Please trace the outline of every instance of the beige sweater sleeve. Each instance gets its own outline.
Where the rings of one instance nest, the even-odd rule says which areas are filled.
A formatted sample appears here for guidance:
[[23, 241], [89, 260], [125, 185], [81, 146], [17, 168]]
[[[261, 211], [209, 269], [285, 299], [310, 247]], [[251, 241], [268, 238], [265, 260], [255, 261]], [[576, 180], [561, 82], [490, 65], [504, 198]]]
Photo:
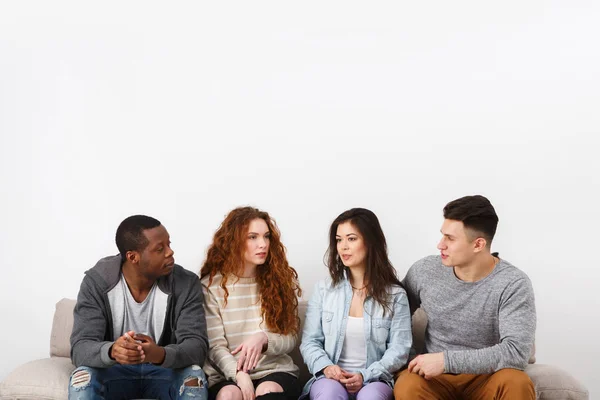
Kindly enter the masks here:
[[235, 358], [231, 353], [228, 347], [228, 343], [225, 337], [225, 333], [224, 326], [217, 299], [215, 295], [210, 289], [203, 285], [204, 292], [207, 327], [209, 343], [209, 348], [208, 357], [222, 372], [227, 379], [235, 380], [237, 369], [237, 362]]

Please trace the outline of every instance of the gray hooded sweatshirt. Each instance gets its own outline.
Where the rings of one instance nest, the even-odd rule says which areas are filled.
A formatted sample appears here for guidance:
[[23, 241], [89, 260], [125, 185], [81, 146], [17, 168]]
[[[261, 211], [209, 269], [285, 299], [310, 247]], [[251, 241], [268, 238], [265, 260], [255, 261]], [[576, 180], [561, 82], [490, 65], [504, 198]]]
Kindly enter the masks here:
[[[165, 358], [160, 367], [175, 369], [204, 364], [208, 347], [206, 324], [201, 286], [198, 276], [175, 264], [172, 273], [157, 280], [157, 293], [159, 300], [155, 302], [153, 313], [162, 317], [158, 323], [162, 328], [157, 344], [165, 348]], [[108, 368], [116, 363], [109, 356], [109, 350], [116, 339], [113, 327], [113, 312], [123, 308], [113, 290], [119, 282], [121, 274], [121, 256], [117, 255], [103, 258], [91, 269], [87, 271], [81, 285], [74, 311], [74, 324], [71, 336], [71, 360], [76, 367], [85, 366], [97, 368]]]

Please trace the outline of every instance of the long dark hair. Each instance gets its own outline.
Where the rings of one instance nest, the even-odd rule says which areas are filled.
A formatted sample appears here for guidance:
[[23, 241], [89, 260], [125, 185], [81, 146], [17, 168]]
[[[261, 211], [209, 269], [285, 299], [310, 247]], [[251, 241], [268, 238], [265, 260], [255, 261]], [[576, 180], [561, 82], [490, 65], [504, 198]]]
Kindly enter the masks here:
[[366, 260], [365, 280], [367, 284], [367, 295], [372, 297], [386, 310], [392, 311], [388, 298], [388, 288], [395, 286], [403, 287], [397, 276], [396, 271], [388, 257], [386, 240], [378, 219], [372, 211], [362, 208], [352, 208], [339, 215], [331, 224], [329, 235], [329, 247], [326, 253], [326, 264], [334, 284], [338, 284], [344, 280], [347, 268], [343, 263], [338, 253], [336, 236], [338, 226], [348, 221], [360, 231], [367, 249]]

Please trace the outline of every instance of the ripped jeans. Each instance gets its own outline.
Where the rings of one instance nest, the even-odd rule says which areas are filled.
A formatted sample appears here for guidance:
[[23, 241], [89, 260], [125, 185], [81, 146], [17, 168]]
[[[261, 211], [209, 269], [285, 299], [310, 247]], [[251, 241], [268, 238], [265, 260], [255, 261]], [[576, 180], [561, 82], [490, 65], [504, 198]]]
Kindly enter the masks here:
[[[202, 400], [207, 400], [208, 396], [206, 376], [200, 367], [196, 365], [177, 370], [164, 368], [152, 364], [146, 363], [134, 365], [123, 365], [117, 364], [108, 368], [92, 368], [83, 366], [75, 369], [71, 375], [69, 385], [69, 400], [110, 400], [143, 398], [165, 400], [169, 399]], [[186, 385], [187, 381], [195, 386]]]

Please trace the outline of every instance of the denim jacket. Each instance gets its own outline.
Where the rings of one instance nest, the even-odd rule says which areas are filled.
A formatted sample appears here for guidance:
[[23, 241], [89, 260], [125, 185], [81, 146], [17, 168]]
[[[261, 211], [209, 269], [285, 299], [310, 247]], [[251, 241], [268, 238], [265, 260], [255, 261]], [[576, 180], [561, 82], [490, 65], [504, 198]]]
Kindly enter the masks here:
[[[321, 371], [327, 366], [337, 364], [342, 350], [352, 296], [352, 287], [347, 279], [334, 286], [330, 278], [317, 283], [308, 305], [300, 348], [301, 353], [309, 371], [313, 376], [305, 385], [301, 398], [308, 394], [313, 381], [325, 376]], [[393, 374], [406, 364], [412, 343], [411, 316], [406, 292], [400, 287], [394, 286], [388, 289], [391, 312], [387, 311], [384, 316], [384, 308], [370, 296], [365, 300], [363, 314], [367, 354], [366, 368], [359, 370], [365, 384], [374, 381], [383, 381], [393, 387]]]

